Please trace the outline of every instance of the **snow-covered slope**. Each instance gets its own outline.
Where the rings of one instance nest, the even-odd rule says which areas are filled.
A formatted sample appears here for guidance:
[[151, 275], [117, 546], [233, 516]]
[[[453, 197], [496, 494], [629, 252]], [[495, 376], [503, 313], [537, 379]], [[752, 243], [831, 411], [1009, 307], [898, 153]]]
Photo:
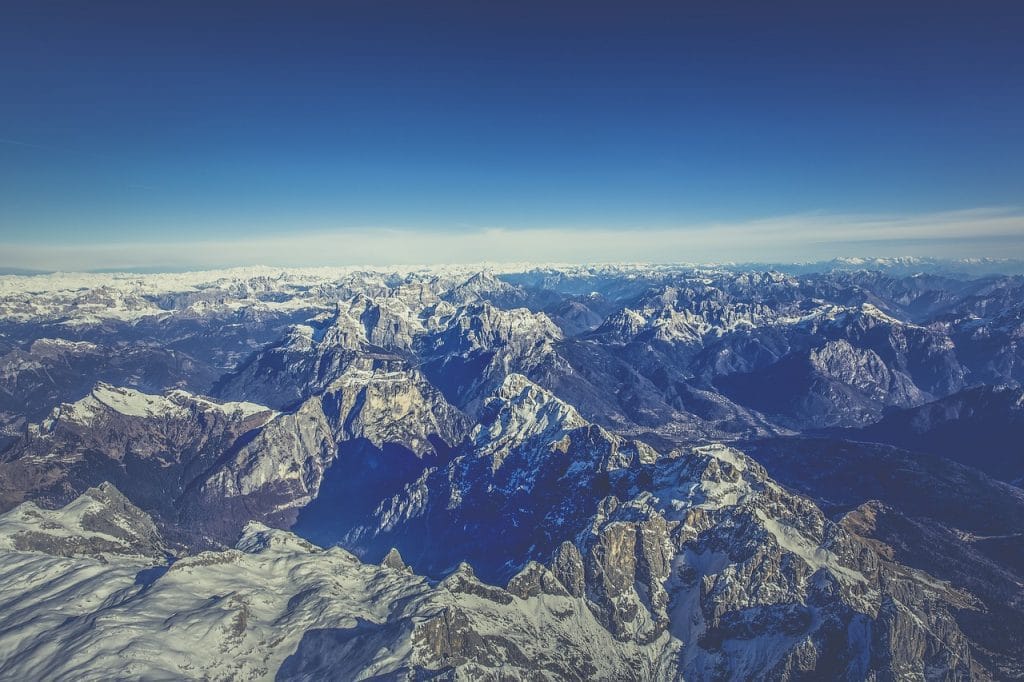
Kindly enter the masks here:
[[670, 675], [671, 661], [659, 658], [669, 639], [648, 647], [614, 639], [581, 600], [571, 597], [545, 569], [534, 566], [507, 590], [479, 583], [467, 566], [436, 585], [406, 571], [395, 554], [382, 566], [363, 564], [342, 549], [320, 549], [291, 534], [249, 523], [236, 548], [183, 558], [167, 566], [130, 561], [109, 564], [92, 558], [71, 558], [0, 550], [0, 678], [104, 680], [114, 676], [137, 679], [423, 679], [449, 670], [462, 679], [654, 679]]

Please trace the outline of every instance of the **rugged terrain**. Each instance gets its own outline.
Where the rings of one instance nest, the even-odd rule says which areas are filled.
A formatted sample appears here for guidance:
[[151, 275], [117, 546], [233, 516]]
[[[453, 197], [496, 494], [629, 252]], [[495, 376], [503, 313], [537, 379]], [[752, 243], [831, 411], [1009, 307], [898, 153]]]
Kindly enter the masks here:
[[111, 669], [132, 677], [216, 679], [1010, 679], [1024, 676], [1024, 453], [1023, 449], [1024, 282], [1015, 263], [897, 259], [780, 267], [577, 266], [409, 269], [393, 271], [255, 269], [169, 275], [0, 276], [0, 679], [109, 679]]

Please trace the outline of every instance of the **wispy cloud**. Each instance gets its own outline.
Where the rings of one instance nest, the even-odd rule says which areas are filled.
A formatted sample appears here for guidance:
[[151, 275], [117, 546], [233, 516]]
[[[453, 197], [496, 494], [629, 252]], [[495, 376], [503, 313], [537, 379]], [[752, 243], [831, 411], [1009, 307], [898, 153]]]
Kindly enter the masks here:
[[52, 151], [56, 151], [56, 148], [44, 145], [8, 138], [0, 138], [0, 145], [5, 145]]
[[0, 265], [27, 268], [74, 270], [143, 267], [215, 267], [258, 263], [283, 266], [364, 264], [368, 265], [491, 262], [685, 262], [790, 261], [824, 259], [840, 256], [885, 256], [906, 255], [948, 257], [1024, 257], [1024, 211], [1014, 208], [982, 208], [950, 212], [904, 215], [801, 214], [741, 222], [621, 230], [605, 228], [487, 228], [428, 231], [396, 228], [360, 228], [299, 232], [287, 231], [275, 236], [181, 241], [93, 244], [0, 244]]

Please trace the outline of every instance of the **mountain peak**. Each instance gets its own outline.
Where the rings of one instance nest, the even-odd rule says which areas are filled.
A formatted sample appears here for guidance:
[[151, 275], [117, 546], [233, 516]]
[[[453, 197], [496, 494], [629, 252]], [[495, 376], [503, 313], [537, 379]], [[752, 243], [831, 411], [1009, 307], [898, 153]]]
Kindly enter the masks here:
[[380, 564], [383, 567], [406, 573], [412, 573], [412, 569], [406, 564], [397, 548], [391, 548]]
[[245, 526], [241, 536], [235, 546], [236, 549], [253, 554], [260, 554], [270, 552], [301, 553], [315, 553], [323, 550], [319, 547], [287, 531], [271, 528], [260, 522], [250, 521]]
[[575, 408], [520, 374], [512, 373], [506, 376], [494, 397], [487, 402], [480, 422], [471, 435], [479, 454], [491, 455], [529, 440], [542, 439], [546, 442], [554, 442], [560, 440], [570, 431], [590, 425]]
[[163, 544], [155, 524], [147, 514], [133, 504], [111, 483], [105, 482], [96, 487], [90, 488], [64, 506], [56, 509], [45, 509], [32, 502], [25, 502], [0, 517], [0, 548], [25, 552], [41, 552], [49, 554], [105, 559], [111, 555], [162, 560], [164, 556]]
[[182, 408], [178, 405], [164, 396], [147, 394], [135, 389], [126, 387], [117, 387], [100, 381], [93, 389], [89, 396], [75, 404], [87, 409], [96, 406], [100, 406], [127, 416], [140, 417], [150, 417], [164, 415], [170, 416], [181, 412]]
[[536, 389], [537, 391], [547, 393], [543, 388], [531, 381], [524, 375], [517, 373], [509, 373], [503, 380], [496, 394], [500, 398], [510, 400], [527, 390]]
[[268, 419], [275, 414], [271, 408], [251, 402], [220, 402], [179, 389], [172, 389], [163, 394], [149, 394], [133, 388], [116, 386], [103, 382], [98, 382], [88, 395], [74, 402], [62, 404], [51, 414], [50, 423], [58, 418], [87, 425], [92, 423], [99, 415], [114, 413], [125, 417], [146, 419], [165, 418], [177, 419], [186, 418], [192, 409], [204, 412], [219, 412], [229, 416], [245, 419], [258, 414], [265, 414]]

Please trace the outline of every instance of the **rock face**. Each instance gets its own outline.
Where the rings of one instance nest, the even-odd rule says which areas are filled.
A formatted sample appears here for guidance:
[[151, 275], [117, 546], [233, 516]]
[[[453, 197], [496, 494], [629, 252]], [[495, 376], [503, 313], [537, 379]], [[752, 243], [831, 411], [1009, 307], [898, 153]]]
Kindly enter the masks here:
[[413, 334], [423, 330], [418, 311], [410, 308], [404, 292], [400, 289], [391, 296], [374, 299], [360, 293], [338, 304], [333, 314], [323, 314], [304, 323], [293, 326], [280, 342], [254, 355], [235, 373], [225, 377], [215, 390], [219, 395], [229, 397], [240, 396], [285, 409], [304, 399], [321, 392], [353, 363], [365, 358], [399, 361], [412, 344]]
[[713, 369], [719, 376], [712, 381], [734, 400], [761, 410], [791, 428], [854, 426], [877, 421], [887, 407], [909, 407], [922, 404], [936, 395], [944, 395], [963, 387], [966, 371], [957, 360], [952, 343], [945, 335], [891, 318], [872, 305], [866, 304], [857, 309], [823, 310], [782, 331], [786, 335], [771, 342], [779, 347], [768, 358], [739, 363], [729, 348], [715, 349], [718, 356], [725, 354], [731, 365]]
[[334, 422], [340, 425], [339, 437], [344, 440], [362, 438], [381, 448], [385, 444], [399, 444], [420, 456], [435, 450], [436, 444], [431, 441], [439, 439], [449, 445], [460, 441], [468, 427], [467, 419], [461, 412], [449, 404], [417, 369], [392, 368], [386, 364], [365, 361], [352, 364], [337, 380], [330, 384], [322, 396], [322, 403]]
[[0, 280], [0, 677], [6, 679], [138, 677], [180, 679], [796, 680], [1012, 679], [1024, 676], [1024, 580], [1020, 440], [1024, 284], [1018, 275], [991, 275], [992, 263], [941, 264], [905, 259], [770, 269], [659, 266], [538, 267], [524, 272], [467, 268], [279, 271], [265, 269], [152, 276], [60, 275]]
[[206, 540], [229, 542], [252, 517], [289, 526], [300, 509], [314, 499], [328, 469], [345, 450], [343, 444], [358, 440], [378, 445], [393, 444], [420, 456], [456, 442], [466, 420], [417, 374], [356, 366], [340, 377], [324, 395], [311, 398], [291, 412], [280, 413], [252, 403], [215, 401], [175, 390], [161, 396], [100, 384], [84, 399], [57, 407], [45, 421], [29, 426], [24, 437], [5, 453], [1, 466], [17, 474], [29, 467], [42, 472], [8, 493], [13, 500], [26, 496], [62, 503], [84, 489], [108, 480], [127, 492], [135, 502], [155, 515], [175, 540], [203, 546]]
[[[514, 464], [515, 450], [498, 462], [484, 453], [475, 469], [456, 457], [448, 471], [409, 489], [405, 498], [387, 503], [383, 516], [389, 539], [409, 543], [401, 529], [410, 524], [413, 536], [428, 532], [424, 517], [439, 527], [466, 528], [478, 547], [461, 546], [449, 554], [452, 538], [434, 535], [412, 563], [434, 571], [455, 555], [468, 556], [494, 580], [512, 574], [508, 589], [525, 594], [557, 589], [584, 600], [602, 626], [619, 641], [648, 646], [668, 635], [681, 647], [674, 668], [686, 679], [742, 679], [772, 671], [783, 677], [800, 673], [859, 680], [872, 672], [898, 677], [942, 669], [954, 677], [985, 673], [982, 667], [971, 662], [970, 646], [952, 613], [983, 608], [970, 595], [882, 557], [869, 544], [827, 519], [810, 500], [793, 496], [771, 480], [760, 466], [738, 451], [717, 444], [660, 457], [649, 449], [630, 458], [607, 457], [614, 449], [606, 442], [593, 470], [580, 465], [582, 452], [601, 452], [591, 439], [582, 451], [573, 446], [590, 427], [577, 425], [573, 415], [563, 415], [571, 430], [530, 418], [540, 438], [519, 441], [534, 459], [527, 467]], [[514, 465], [520, 476], [514, 487], [548, 514], [530, 518], [534, 547], [524, 549], [516, 540], [523, 500], [514, 496], [495, 473]], [[570, 478], [579, 486], [566, 489], [566, 478], [540, 475], [532, 481], [523, 472], [543, 471], [561, 455], [577, 463]], [[537, 393], [517, 377], [502, 388], [514, 398], [495, 410], [500, 423], [521, 424], [514, 416], [516, 389]], [[530, 415], [558, 412], [550, 404], [533, 397]], [[522, 559], [546, 554], [547, 570]], [[482, 513], [486, 500], [496, 514]]]
[[15, 473], [35, 470], [37, 474], [25, 480], [12, 475], [17, 489], [9, 492], [11, 498], [29, 496], [57, 504], [65, 502], [86, 489], [108, 481], [127, 493], [134, 503], [167, 520], [176, 519], [180, 507], [176, 504], [193, 480], [215, 464], [223, 451], [228, 451], [241, 439], [262, 429], [276, 418], [274, 411], [249, 403], [219, 403], [175, 389], [159, 396], [98, 383], [82, 400], [57, 406], [45, 420], [29, 426], [20, 440], [4, 453], [2, 467]]
[[1006, 634], [1024, 629], [1024, 611], [1020, 607], [1024, 593], [1024, 562], [1019, 529], [1024, 525], [1024, 493], [1019, 488], [993, 479], [981, 472], [938, 457], [930, 457], [886, 445], [820, 439], [780, 439], [747, 445], [749, 452], [760, 461], [777, 481], [816, 499], [850, 532], [867, 540], [882, 557], [920, 569], [972, 595], [982, 607], [954, 612], [960, 630], [974, 643], [974, 657], [997, 678], [1015, 678], [1021, 675], [1020, 657], [1024, 651], [1020, 639]]
[[970, 647], [952, 615], [953, 610], [976, 607], [971, 597], [925, 575], [885, 561], [866, 544], [826, 519], [811, 502], [785, 492], [752, 460], [724, 446], [708, 446], [666, 462], [655, 480], [654, 491], [622, 503], [608, 499], [584, 543], [585, 583], [594, 602], [605, 605], [606, 623], [620, 637], [651, 638], [666, 630], [684, 643], [679, 667], [684, 677], [742, 679], [763, 675], [793, 676], [806, 674], [833, 679], [862, 679], [872, 675], [902, 677], [940, 670], [953, 677], [985, 673], [970, 661]]
[[462, 307], [440, 318], [437, 330], [421, 339], [417, 352], [425, 358], [424, 371], [452, 402], [474, 416], [482, 404], [502, 382], [507, 373], [516, 372], [533, 376], [567, 371], [567, 364], [555, 352], [554, 344], [563, 337], [560, 329], [542, 312], [534, 313], [523, 307], [504, 311], [486, 302]]
[[[643, 443], [622, 438], [584, 420], [576, 410], [519, 374], [511, 374], [482, 409], [483, 416], [465, 443], [446, 466], [427, 468], [420, 477], [378, 507], [370, 523], [347, 534], [345, 543], [373, 555], [396, 543], [416, 569], [440, 576], [464, 559], [488, 580], [506, 580], [528, 559], [544, 559], [564, 540], [570, 539], [596, 508], [597, 495], [629, 487], [626, 472], [656, 458], [655, 450]], [[500, 547], [480, 540], [500, 533]]]

